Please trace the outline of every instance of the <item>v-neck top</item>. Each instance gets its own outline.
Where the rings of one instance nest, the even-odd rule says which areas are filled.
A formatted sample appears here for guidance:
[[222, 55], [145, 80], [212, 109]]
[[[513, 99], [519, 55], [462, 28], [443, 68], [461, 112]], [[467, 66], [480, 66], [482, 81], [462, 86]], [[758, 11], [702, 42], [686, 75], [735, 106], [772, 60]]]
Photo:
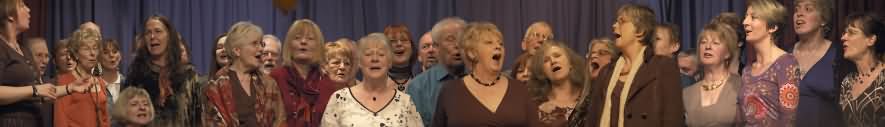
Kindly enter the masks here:
[[717, 99], [716, 102], [708, 106], [702, 106], [702, 88], [703, 82], [698, 82], [684, 89], [682, 94], [686, 111], [686, 125], [689, 127], [732, 127], [736, 125], [737, 110], [737, 100], [738, 92], [741, 87], [741, 80], [739, 76], [735, 75], [730, 75], [725, 83], [722, 87]]
[[236, 101], [234, 101], [237, 114], [238, 120], [236, 124], [239, 124], [239, 126], [246, 126], [259, 125], [257, 119], [255, 108], [256, 99], [254, 96], [255, 92], [255, 88], [251, 88], [249, 93], [252, 93], [252, 95], [246, 93], [245, 89], [243, 89], [241, 82], [235, 72], [232, 71], [227, 75], [231, 77], [232, 92], [233, 96]]
[[797, 111], [796, 126], [805, 127], [826, 127], [841, 126], [841, 119], [834, 119], [839, 117], [841, 114], [838, 107], [839, 85], [836, 81], [834, 66], [836, 54], [838, 55], [835, 50], [836, 46], [830, 46], [822, 57], [810, 68], [805, 73], [804, 77], [800, 79], [799, 84], [801, 84], [799, 88], [800, 99]]
[[433, 117], [433, 127], [483, 127], [487, 126], [506, 127], [515, 127], [538, 126], [539, 122], [537, 110], [537, 104], [531, 98], [528, 92], [528, 88], [523, 84], [510, 79], [506, 92], [499, 105], [494, 113], [488, 109], [478, 100], [474, 96], [466, 87], [466, 85], [462, 79], [448, 80], [439, 92], [438, 105]]
[[885, 70], [883, 70], [869, 86], [864, 89], [862, 93], [855, 97], [851, 95], [851, 91], [855, 85], [860, 84], [854, 80], [858, 78], [858, 72], [852, 72], [842, 80], [840, 100], [842, 115], [842, 120], [844, 120], [844, 126], [849, 127], [877, 127], [885, 125]]
[[[330, 127], [357, 126], [401, 127], [423, 127], [424, 125], [409, 95], [403, 92], [395, 90], [395, 95], [391, 98], [379, 98], [379, 101], [385, 100], [388, 101], [385, 106], [377, 111], [372, 111], [365, 107], [360, 100], [357, 100], [353, 94], [350, 88], [344, 88], [333, 93], [325, 109], [321, 125], [319, 126]], [[368, 100], [361, 100], [364, 101], [370, 101]]]

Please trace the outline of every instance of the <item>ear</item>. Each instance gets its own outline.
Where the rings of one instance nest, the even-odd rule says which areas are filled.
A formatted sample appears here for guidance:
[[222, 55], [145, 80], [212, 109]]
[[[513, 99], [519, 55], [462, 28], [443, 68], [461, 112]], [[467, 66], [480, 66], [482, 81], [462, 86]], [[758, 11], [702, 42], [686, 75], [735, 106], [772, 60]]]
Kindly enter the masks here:
[[238, 57], [242, 57], [240, 51], [243, 49], [239, 48], [235, 48], [231, 49], [233, 50], [233, 55]]
[[769, 26], [772, 28], [768, 28], [768, 33], [772, 33], [776, 32], [779, 28], [779, 27], [775, 25], [773, 26]]
[[871, 46], [875, 45], [875, 44], [878, 39], [879, 38], [875, 35], [873, 35], [868, 38], [867, 39], [867, 46]]
[[[645, 36], [648, 36], [646, 35], [649, 34], [644, 31], [640, 31], [637, 29], [635, 37], [641, 41]], [[651, 41], [654, 41], [654, 39], [653, 37]]]
[[521, 43], [521, 47], [523, 51], [526, 51], [529, 47], [528, 46], [528, 42], [525, 40], [524, 39]]
[[474, 51], [467, 51], [467, 60], [470, 60], [470, 62], [476, 62], [476, 58], [478, 57], [476, 52]]
[[675, 54], [680, 49], [681, 45], [681, 43], [679, 42], [674, 42], [674, 44], [669, 48], [671, 48], [670, 50], [672, 51], [671, 54]]

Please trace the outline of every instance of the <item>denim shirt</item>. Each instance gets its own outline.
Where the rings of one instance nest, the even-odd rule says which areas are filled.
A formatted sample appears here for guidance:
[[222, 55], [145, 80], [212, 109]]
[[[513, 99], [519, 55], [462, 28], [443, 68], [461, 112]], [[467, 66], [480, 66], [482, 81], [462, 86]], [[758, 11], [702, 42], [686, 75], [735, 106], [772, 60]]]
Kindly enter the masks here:
[[431, 123], [432, 117], [437, 105], [437, 101], [439, 92], [442, 87], [443, 82], [447, 80], [455, 79], [455, 76], [451, 76], [444, 65], [438, 64], [423, 72], [410, 81], [406, 93], [410, 95], [416, 107], [417, 112], [419, 113], [424, 124], [427, 126]]

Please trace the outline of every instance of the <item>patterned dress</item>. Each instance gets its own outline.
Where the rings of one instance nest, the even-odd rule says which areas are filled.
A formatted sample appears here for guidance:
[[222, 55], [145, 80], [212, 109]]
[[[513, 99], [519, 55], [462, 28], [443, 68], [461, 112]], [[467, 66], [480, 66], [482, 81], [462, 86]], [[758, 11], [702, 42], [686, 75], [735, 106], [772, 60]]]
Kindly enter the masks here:
[[858, 96], [856, 98], [852, 97], [851, 92], [852, 86], [858, 82], [855, 82], [858, 75], [856, 72], [850, 74], [842, 81], [841, 90], [840, 102], [843, 119], [846, 127], [872, 127], [885, 126], [885, 100], [885, 71], [882, 71], [870, 86], [869, 86]]
[[351, 88], [344, 88], [333, 93], [331, 99], [326, 107], [323, 117], [321, 126], [328, 127], [352, 127], [356, 126], [391, 127], [423, 127], [424, 125], [412, 101], [410, 96], [403, 92], [395, 90], [395, 94], [383, 108], [376, 112], [369, 110], [363, 106], [359, 99], [357, 101], [351, 91]]
[[738, 125], [741, 125], [754, 127], [765, 126], [791, 127], [794, 124], [796, 111], [799, 100], [799, 75], [798, 63], [794, 56], [785, 53], [776, 60], [762, 73], [758, 75], [753, 75], [752, 68], [748, 67], [743, 69], [742, 83], [744, 83], [741, 88], [738, 98], [739, 113], [738, 122], [744, 122]]

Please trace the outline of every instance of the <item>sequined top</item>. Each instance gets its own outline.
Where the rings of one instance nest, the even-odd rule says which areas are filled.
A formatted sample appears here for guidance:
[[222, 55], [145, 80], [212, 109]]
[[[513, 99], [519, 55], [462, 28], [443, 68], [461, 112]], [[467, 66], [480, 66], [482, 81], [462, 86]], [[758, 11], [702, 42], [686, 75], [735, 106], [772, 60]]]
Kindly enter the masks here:
[[799, 75], [798, 63], [794, 56], [785, 53], [772, 63], [765, 71], [758, 75], [753, 75], [751, 67], [744, 68], [743, 72], [742, 81], [743, 85], [740, 90], [738, 97], [739, 114], [738, 119], [740, 125], [756, 127], [757, 126], [769, 126], [788, 127], [793, 126], [796, 118], [796, 111], [799, 100]]
[[843, 119], [846, 127], [872, 127], [885, 126], [885, 100], [885, 71], [882, 71], [878, 76], [873, 83], [869, 86], [859, 95], [856, 98], [852, 97], [851, 92], [852, 87], [856, 84], [855, 80], [858, 76], [857, 72], [852, 73], [847, 76], [842, 81], [840, 98], [840, 102]]

